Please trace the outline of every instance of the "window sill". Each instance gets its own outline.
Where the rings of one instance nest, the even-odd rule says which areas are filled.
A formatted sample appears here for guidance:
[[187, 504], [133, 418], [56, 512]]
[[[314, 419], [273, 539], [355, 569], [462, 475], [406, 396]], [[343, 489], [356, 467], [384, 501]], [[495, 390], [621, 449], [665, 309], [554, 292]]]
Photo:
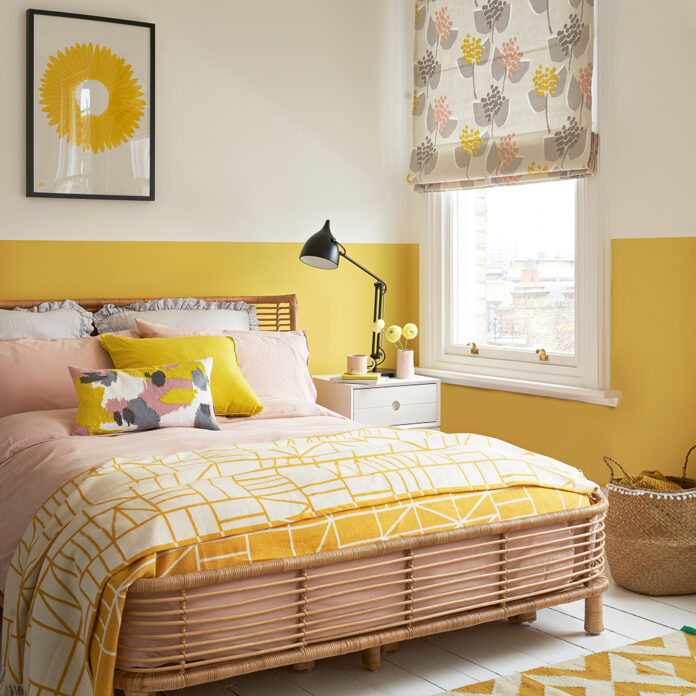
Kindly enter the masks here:
[[477, 375], [444, 370], [417, 368], [415, 373], [427, 376], [439, 378], [443, 383], [485, 389], [512, 392], [588, 403], [613, 407], [618, 407], [621, 397], [621, 392], [613, 390], [598, 390], [562, 385], [528, 381], [516, 379]]

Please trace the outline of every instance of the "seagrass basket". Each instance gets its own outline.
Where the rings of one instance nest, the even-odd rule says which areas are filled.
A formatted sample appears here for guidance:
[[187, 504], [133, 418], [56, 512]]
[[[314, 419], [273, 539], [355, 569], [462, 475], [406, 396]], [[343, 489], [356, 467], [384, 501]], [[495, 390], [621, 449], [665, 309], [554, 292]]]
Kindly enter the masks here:
[[[684, 490], [670, 491], [658, 491], [634, 487], [634, 480], [618, 463], [608, 457], [603, 458], [611, 472], [611, 482], [607, 485], [609, 505], [606, 522], [606, 552], [612, 576], [617, 584], [632, 591], [649, 595], [675, 595], [696, 593], [696, 481], [686, 478], [686, 468], [694, 446], [687, 453], [681, 477], [668, 477], [670, 481], [680, 484]], [[615, 476], [611, 464], [616, 464], [624, 474], [627, 485]]]

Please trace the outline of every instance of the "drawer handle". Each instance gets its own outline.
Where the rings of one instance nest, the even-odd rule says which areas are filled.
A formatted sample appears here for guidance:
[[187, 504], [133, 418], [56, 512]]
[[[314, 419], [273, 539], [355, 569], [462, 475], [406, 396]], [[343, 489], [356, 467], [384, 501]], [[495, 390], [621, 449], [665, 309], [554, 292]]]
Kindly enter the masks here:
[[396, 401], [392, 402], [392, 408], [394, 411], [398, 411], [399, 410], [401, 405], [399, 401]]

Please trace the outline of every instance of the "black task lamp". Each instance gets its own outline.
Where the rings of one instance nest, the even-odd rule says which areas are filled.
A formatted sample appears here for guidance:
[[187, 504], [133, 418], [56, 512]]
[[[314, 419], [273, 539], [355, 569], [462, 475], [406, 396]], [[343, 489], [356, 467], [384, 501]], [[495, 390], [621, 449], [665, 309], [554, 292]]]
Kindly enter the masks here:
[[[383, 318], [384, 312], [384, 299], [387, 289], [386, 283], [380, 278], [347, 255], [344, 246], [338, 242], [331, 233], [329, 220], [326, 221], [322, 229], [310, 237], [304, 244], [300, 254], [300, 260], [307, 265], [321, 269], [332, 270], [338, 268], [341, 256], [375, 279], [374, 285], [375, 289], [373, 312], [373, 322]], [[371, 356], [375, 363], [373, 370], [391, 376], [395, 374], [393, 370], [382, 369], [378, 370], [377, 366], [383, 362], [386, 356], [381, 344], [383, 334], [373, 332], [372, 339], [372, 351]]]

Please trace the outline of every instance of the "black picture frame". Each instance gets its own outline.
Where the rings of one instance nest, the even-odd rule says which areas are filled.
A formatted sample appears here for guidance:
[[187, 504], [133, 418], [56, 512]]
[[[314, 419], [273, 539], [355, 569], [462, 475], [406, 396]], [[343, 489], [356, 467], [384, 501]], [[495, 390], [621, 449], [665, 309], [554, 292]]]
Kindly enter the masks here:
[[[111, 200], [132, 200], [155, 201], [155, 24], [146, 22], [65, 12], [30, 9], [26, 13], [27, 17], [26, 66], [26, 196], [42, 198], [65, 198]], [[148, 190], [142, 194], [122, 195], [103, 192], [98, 193], [45, 191], [37, 190], [35, 175], [37, 151], [36, 139], [37, 135], [35, 126], [38, 107], [35, 80], [35, 71], [36, 43], [35, 28], [36, 18], [42, 16], [57, 18], [124, 25], [146, 29], [149, 33], [149, 89], [144, 92], [149, 117], [145, 121], [149, 126], [149, 155], [142, 159], [149, 164], [148, 178]], [[107, 151], [102, 147], [101, 152], [91, 154], [96, 157]], [[59, 140], [67, 140], [61, 136], [57, 136]]]

